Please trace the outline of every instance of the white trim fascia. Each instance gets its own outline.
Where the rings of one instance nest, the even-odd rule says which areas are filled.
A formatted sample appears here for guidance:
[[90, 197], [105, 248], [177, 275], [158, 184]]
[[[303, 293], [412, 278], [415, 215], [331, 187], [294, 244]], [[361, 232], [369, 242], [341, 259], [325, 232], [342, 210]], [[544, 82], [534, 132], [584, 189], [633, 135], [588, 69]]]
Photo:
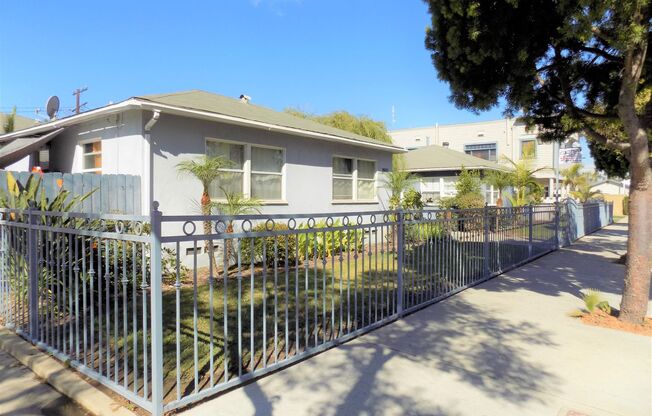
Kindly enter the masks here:
[[388, 151], [392, 153], [406, 153], [407, 149], [397, 146], [361, 141], [324, 133], [320, 133], [296, 128], [288, 127], [205, 111], [190, 109], [141, 100], [136, 98], [131, 98], [124, 101], [59, 120], [55, 120], [36, 126], [0, 136], [0, 143], [13, 138], [41, 132], [47, 130], [72, 125], [92, 119], [99, 116], [122, 111], [132, 108], [137, 108], [151, 110], [157, 110], [171, 114], [176, 114], [186, 116], [190, 115], [211, 120], [218, 120], [228, 124], [242, 125], [270, 131], [274, 131], [303, 137], [307, 137], [348, 144], [359, 147], [363, 147]]
[[0, 143], [1, 143], [13, 138], [26, 136], [32, 134], [36, 134], [44, 131], [76, 124], [107, 114], [111, 114], [133, 108], [137, 108], [140, 107], [140, 101], [133, 99], [129, 99], [124, 101], [89, 111], [58, 120], [53, 120], [36, 126], [6, 134], [0, 136]]
[[[423, 168], [409, 169], [405, 169], [405, 171], [412, 172], [446, 171], [462, 170], [462, 166], [456, 167], [434, 168]], [[506, 168], [504, 169], [492, 167], [482, 166], [464, 166], [464, 169], [471, 170], [494, 170], [498, 171], [501, 170], [508, 171], [511, 169]]]
[[328, 141], [344, 143], [360, 147], [365, 147], [389, 151], [393, 153], [407, 153], [405, 148], [379, 143], [366, 142], [328, 134], [309, 131], [296, 128], [282, 126], [231, 116], [206, 111], [190, 109], [151, 102], [136, 100], [141, 106], [141, 108], [151, 110], [160, 110], [171, 114], [175, 114], [187, 116], [190, 114], [196, 116], [196, 118], [205, 118], [211, 120], [218, 120], [228, 124], [242, 125], [275, 132], [279, 132], [298, 136], [314, 138]]

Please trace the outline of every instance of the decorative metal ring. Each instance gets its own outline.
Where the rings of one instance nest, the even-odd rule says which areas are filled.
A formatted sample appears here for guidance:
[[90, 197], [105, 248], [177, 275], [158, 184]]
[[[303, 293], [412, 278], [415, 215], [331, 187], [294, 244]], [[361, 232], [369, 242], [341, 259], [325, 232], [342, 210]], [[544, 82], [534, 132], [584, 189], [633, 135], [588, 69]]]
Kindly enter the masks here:
[[371, 214], [370, 217], [370, 222], [371, 224], [375, 224], [376, 222], [376, 216], [375, 214]]
[[123, 221], [122, 220], [118, 220], [117, 222], [116, 220], [115, 228], [117, 233], [122, 234], [124, 233], [125, 225]]
[[348, 226], [350, 224], [350, 220], [348, 216], [344, 216], [342, 219], [342, 222], [343, 226]]
[[[241, 225], [243, 232], [247, 232], [245, 233], [251, 232], [252, 228], [252, 224], [250, 220], [248, 219], [244, 219]], [[248, 226], [245, 225], [249, 224], [248, 225]]]
[[142, 222], [138, 221], [136, 221], [133, 226], [133, 232], [137, 235], [142, 235], [143, 231], [143, 226]]
[[427, 219], [430, 220], [432, 219], [432, 212], [428, 211], [427, 214]]
[[287, 222], [287, 226], [289, 230], [293, 230], [295, 229], [297, 224], [295, 219], [293, 218], [289, 218]]
[[[190, 221], [186, 221], [183, 225], [183, 230], [184, 234], [188, 236], [190, 235], [194, 235], [196, 231], [196, 225], [194, 222]], [[189, 229], [188, 226], [191, 226]]]
[[326, 221], [326, 226], [328, 227], [332, 227], [334, 223], [334, 222], [333, 218], [329, 216], [328, 218], [327, 216], [325, 223]]
[[226, 225], [222, 220], [218, 220], [215, 222], [214, 229], [217, 234], [218, 234], [222, 232], [221, 229], [227, 230], [226, 229]]
[[105, 232], [107, 229], [107, 223], [105, 219], [101, 219], [99, 225], [100, 231]]
[[312, 217], [310, 217], [307, 221], [307, 225], [309, 229], [315, 228], [314, 227], [316, 223], [315, 219]]
[[357, 224], [357, 225], [361, 225], [363, 223], [363, 219], [362, 215], [358, 215], [356, 220]]
[[265, 227], [267, 231], [271, 231], [274, 230], [275, 226], [275, 223], [273, 219], [272, 218], [268, 218], [265, 223]]

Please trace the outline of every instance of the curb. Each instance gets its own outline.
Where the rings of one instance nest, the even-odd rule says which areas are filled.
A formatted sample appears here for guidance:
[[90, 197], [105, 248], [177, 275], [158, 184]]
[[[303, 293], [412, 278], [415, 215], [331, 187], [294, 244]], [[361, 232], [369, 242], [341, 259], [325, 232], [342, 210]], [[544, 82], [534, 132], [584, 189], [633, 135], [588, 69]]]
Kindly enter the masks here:
[[44, 353], [9, 330], [0, 327], [0, 349], [8, 353], [62, 394], [70, 398], [95, 416], [136, 416], [136, 414], [127, 409], [107, 395], [93, 386], [73, 371], [57, 360]]

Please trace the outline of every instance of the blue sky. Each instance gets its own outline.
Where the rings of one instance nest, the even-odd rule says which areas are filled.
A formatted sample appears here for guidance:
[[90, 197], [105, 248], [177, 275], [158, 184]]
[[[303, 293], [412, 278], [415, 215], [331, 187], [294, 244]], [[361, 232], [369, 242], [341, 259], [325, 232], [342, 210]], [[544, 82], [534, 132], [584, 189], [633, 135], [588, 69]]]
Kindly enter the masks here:
[[60, 116], [68, 115], [74, 103], [73, 90], [78, 87], [89, 87], [83, 98], [90, 109], [138, 95], [194, 89], [200, 89], [236, 97], [243, 93], [250, 95], [255, 103], [277, 109], [296, 107], [308, 112], [321, 113], [342, 109], [384, 121], [390, 129], [427, 125], [496, 119], [502, 116], [499, 108], [478, 115], [456, 108], [448, 102], [449, 86], [439, 81], [424, 45], [425, 30], [429, 23], [426, 4], [419, 0], [241, 0], [166, 2], [124, 1], [120, 0], [108, 2], [72, 1], [47, 2], [24, 0], [3, 3], [3, 23], [0, 27], [0, 111], [9, 111], [15, 104], [20, 114], [33, 117], [35, 107], [43, 107], [48, 95], [59, 95], [63, 110]]

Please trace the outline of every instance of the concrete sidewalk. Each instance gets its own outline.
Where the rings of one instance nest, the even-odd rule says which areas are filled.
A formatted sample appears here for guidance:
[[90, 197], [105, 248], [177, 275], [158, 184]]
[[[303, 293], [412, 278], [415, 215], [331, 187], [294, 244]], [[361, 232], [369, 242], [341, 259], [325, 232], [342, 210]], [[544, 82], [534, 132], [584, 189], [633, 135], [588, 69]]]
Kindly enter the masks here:
[[614, 306], [618, 306], [625, 266], [613, 262], [625, 251], [627, 224], [615, 224], [579, 241], [573, 246], [551, 254], [341, 346], [186, 411], [184, 415], [426, 415], [530, 415], [599, 416], [603, 415], [648, 416], [652, 413], [652, 343], [649, 337], [584, 325], [566, 314], [582, 306], [581, 289], [599, 288]]

